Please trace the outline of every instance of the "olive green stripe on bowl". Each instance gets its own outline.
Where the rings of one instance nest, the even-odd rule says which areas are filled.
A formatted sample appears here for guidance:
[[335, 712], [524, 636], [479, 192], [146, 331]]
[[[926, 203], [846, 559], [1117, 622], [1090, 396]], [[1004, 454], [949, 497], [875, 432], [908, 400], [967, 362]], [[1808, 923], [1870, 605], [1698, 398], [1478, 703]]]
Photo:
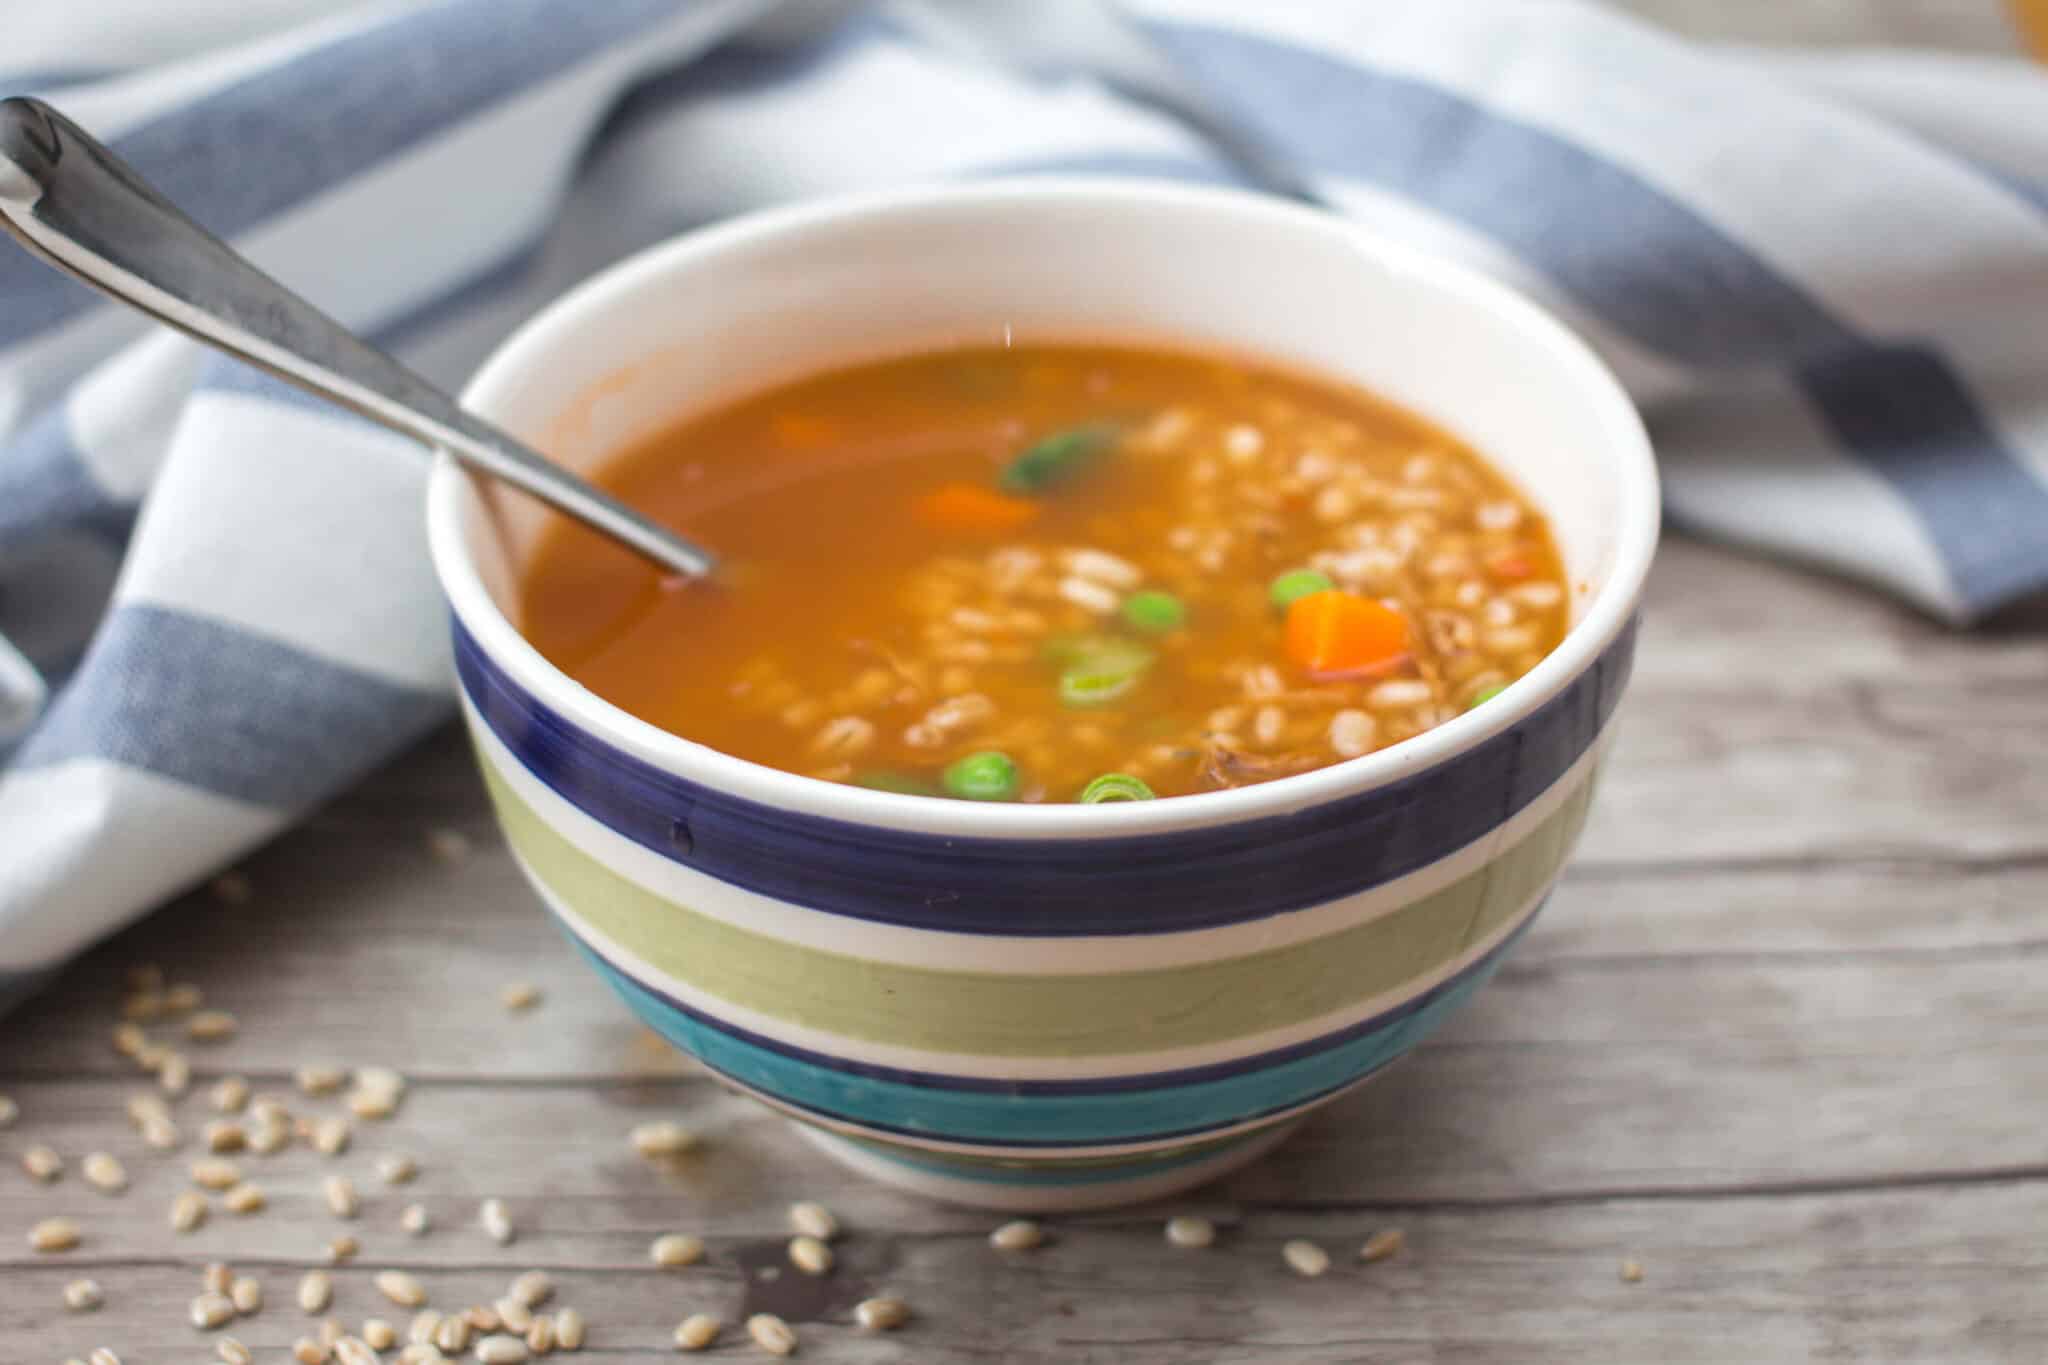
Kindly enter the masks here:
[[995, 1057], [1068, 1057], [1147, 1052], [1217, 1043], [1300, 1023], [1386, 993], [1440, 967], [1501, 926], [1555, 876], [1582, 824], [1594, 783], [1591, 773], [1563, 806], [1511, 849], [1456, 883], [1377, 919], [1314, 939], [1234, 958], [1158, 969], [1083, 975], [1029, 975], [933, 969], [824, 951], [737, 927], [657, 896], [575, 847], [506, 786], [486, 761], [483, 772], [510, 842], [542, 884], [575, 914], [659, 973], [718, 999], [781, 1021], [853, 1040], [904, 1048]]

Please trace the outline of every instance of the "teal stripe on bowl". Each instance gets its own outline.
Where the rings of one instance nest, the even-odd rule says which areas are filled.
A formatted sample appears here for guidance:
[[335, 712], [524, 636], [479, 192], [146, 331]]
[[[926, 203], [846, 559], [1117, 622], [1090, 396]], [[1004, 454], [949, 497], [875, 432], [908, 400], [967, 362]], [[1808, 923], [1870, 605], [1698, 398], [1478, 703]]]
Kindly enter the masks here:
[[800, 1109], [881, 1132], [967, 1143], [1061, 1145], [1100, 1145], [1190, 1136], [1296, 1106], [1354, 1081], [1400, 1056], [1463, 1004], [1496, 969], [1520, 928], [1479, 966], [1422, 1007], [1377, 1031], [1336, 1047], [1244, 1075], [1169, 1088], [1077, 1095], [1022, 1095], [941, 1089], [840, 1071], [760, 1047], [685, 1014], [613, 966], [571, 935], [571, 941], [651, 1028], [716, 1071]]

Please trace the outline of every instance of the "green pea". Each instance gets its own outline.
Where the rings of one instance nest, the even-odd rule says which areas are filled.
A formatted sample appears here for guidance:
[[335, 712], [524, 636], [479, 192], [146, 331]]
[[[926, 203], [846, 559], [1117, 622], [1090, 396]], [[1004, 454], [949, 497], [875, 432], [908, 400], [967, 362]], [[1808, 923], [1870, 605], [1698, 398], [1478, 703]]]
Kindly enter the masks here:
[[1069, 706], [1088, 707], [1106, 704], [1127, 694], [1135, 688], [1154, 658], [1152, 651], [1139, 643], [1111, 639], [1100, 642], [1098, 646], [1069, 663], [1059, 676], [1058, 689], [1061, 700]]
[[1091, 780], [1082, 791], [1078, 799], [1080, 803], [1087, 804], [1149, 800], [1156, 799], [1155, 794], [1144, 781], [1134, 776], [1122, 773], [1105, 773]]
[[1296, 600], [1316, 593], [1333, 589], [1335, 585], [1329, 577], [1317, 570], [1299, 569], [1280, 574], [1269, 586], [1269, 599], [1276, 608], [1284, 611]]
[[854, 785], [874, 790], [908, 795], [935, 796], [941, 794], [938, 786], [924, 777], [891, 769], [879, 769], [856, 774], [852, 780]]
[[1473, 696], [1467, 706], [1468, 710], [1476, 707], [1500, 695], [1505, 689], [1505, 684], [1495, 684], [1482, 689]]
[[960, 758], [944, 770], [942, 781], [946, 793], [961, 799], [983, 801], [1006, 801], [1014, 798], [1020, 786], [1020, 776], [1016, 765], [1007, 755], [997, 751], [982, 751]]
[[1121, 609], [1124, 619], [1135, 628], [1152, 633], [1167, 633], [1180, 627], [1185, 622], [1187, 614], [1185, 606], [1176, 596], [1160, 590], [1148, 589], [1136, 592], [1125, 598]]
[[1116, 442], [1118, 429], [1105, 423], [1076, 428], [1044, 437], [1015, 456], [1000, 475], [998, 482], [1003, 490], [1015, 493], [1037, 493], [1072, 476]]

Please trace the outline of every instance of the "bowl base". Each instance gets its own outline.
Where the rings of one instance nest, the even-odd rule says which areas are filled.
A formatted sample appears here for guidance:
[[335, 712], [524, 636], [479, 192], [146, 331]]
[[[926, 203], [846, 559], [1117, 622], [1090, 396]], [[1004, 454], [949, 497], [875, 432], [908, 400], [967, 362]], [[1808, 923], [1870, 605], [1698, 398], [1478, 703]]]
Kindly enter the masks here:
[[1252, 1134], [1240, 1141], [1196, 1159], [1149, 1164], [1139, 1158], [1121, 1175], [1116, 1167], [1097, 1169], [1083, 1179], [1061, 1180], [1059, 1173], [1020, 1171], [1016, 1181], [932, 1170], [897, 1158], [875, 1148], [804, 1123], [795, 1123], [798, 1133], [813, 1146], [854, 1172], [891, 1187], [950, 1204], [1019, 1213], [1058, 1213], [1132, 1205], [1176, 1195], [1241, 1168], [1272, 1150], [1296, 1130], [1300, 1118]]

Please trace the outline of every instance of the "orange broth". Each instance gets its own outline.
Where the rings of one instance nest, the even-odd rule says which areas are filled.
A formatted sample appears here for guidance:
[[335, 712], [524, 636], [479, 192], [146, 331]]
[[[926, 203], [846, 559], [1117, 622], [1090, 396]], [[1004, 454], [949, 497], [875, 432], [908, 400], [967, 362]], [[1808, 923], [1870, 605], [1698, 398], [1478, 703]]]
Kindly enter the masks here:
[[683, 585], [566, 521], [544, 534], [523, 581], [521, 629], [549, 660], [602, 697], [657, 726], [741, 758], [829, 780], [971, 799], [1074, 801], [1105, 773], [1126, 775], [1108, 797], [1188, 794], [1274, 779], [1396, 744], [1487, 700], [1555, 647], [1569, 623], [1569, 596], [1555, 543], [1537, 510], [1465, 444], [1369, 393], [1255, 363], [1169, 349], [1049, 344], [920, 354], [822, 373], [691, 418], [616, 458], [599, 481], [632, 504], [719, 551], [726, 564], [717, 584]]

